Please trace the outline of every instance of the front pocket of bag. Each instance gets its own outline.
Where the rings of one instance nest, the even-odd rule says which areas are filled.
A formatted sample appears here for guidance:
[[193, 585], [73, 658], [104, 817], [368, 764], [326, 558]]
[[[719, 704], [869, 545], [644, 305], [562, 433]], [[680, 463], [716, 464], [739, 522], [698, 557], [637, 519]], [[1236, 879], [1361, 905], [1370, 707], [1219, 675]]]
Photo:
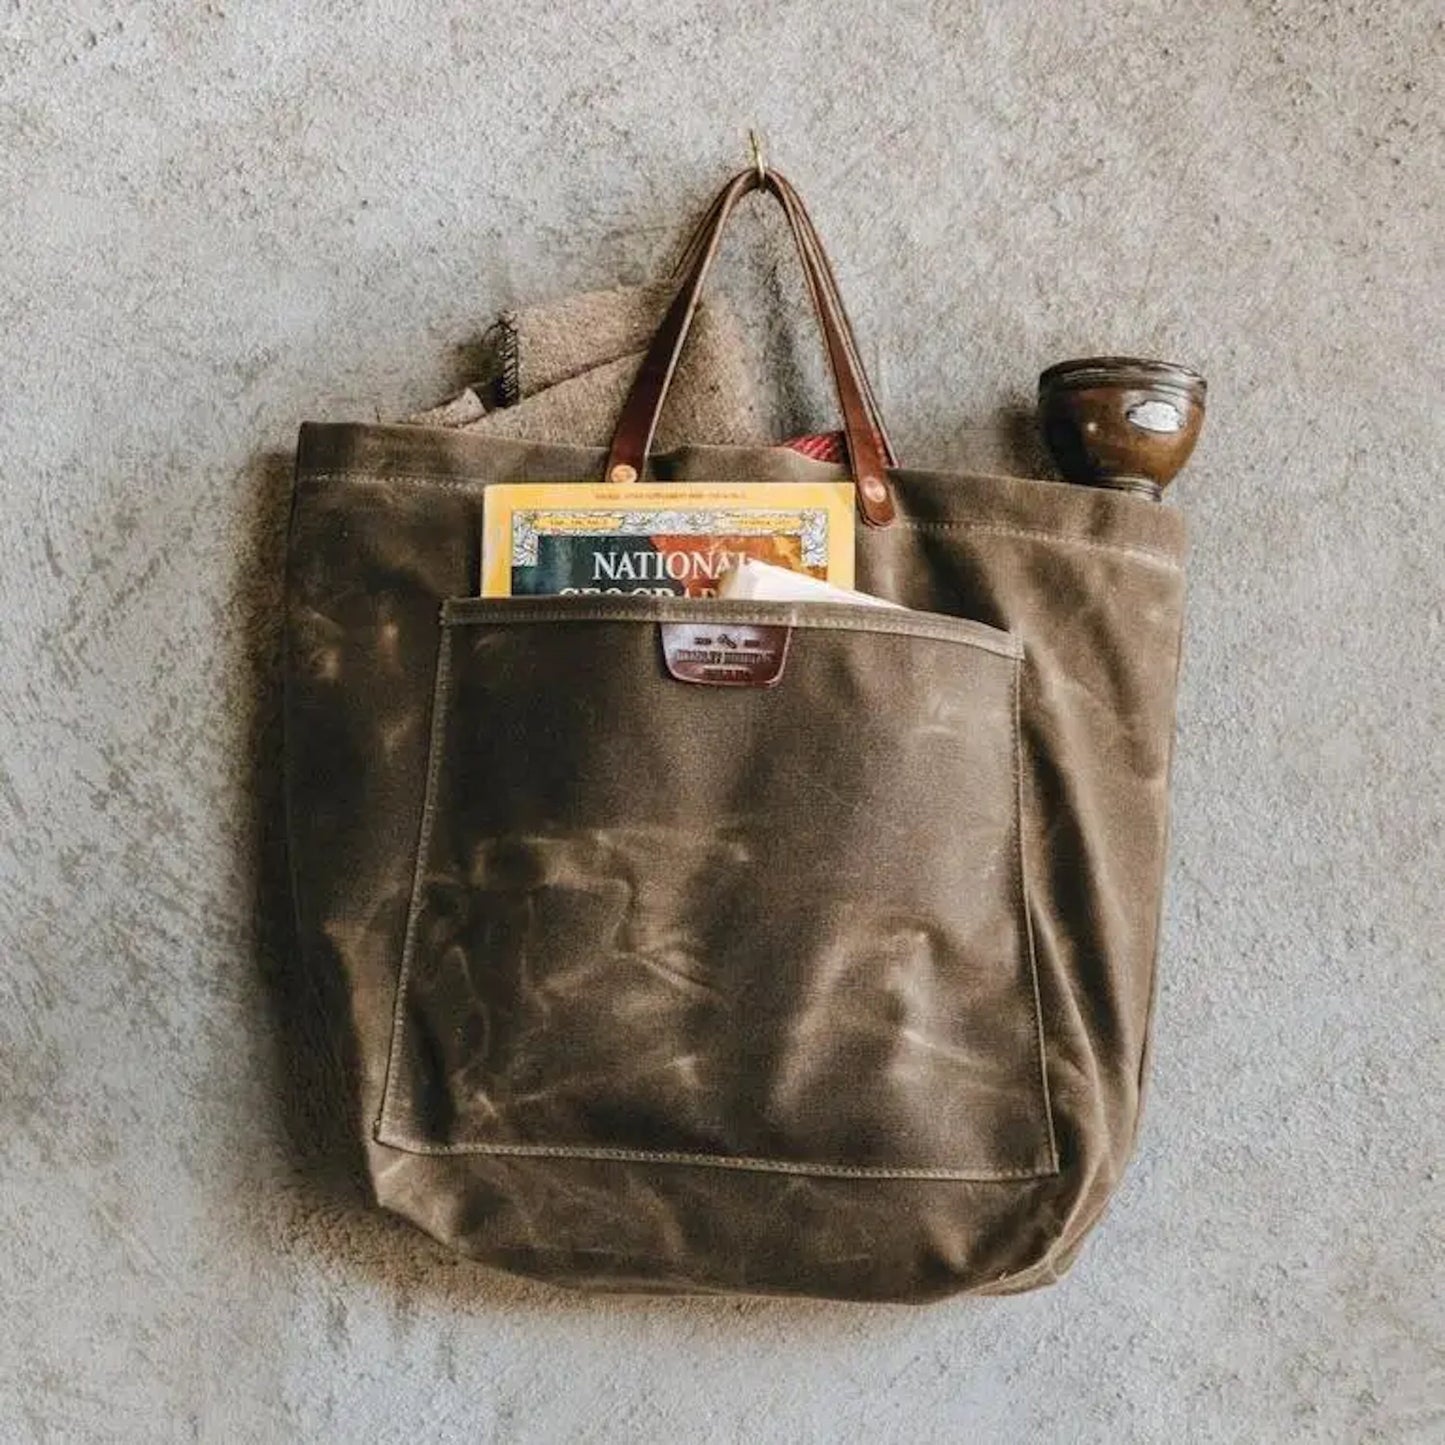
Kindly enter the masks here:
[[[444, 608], [426, 799], [377, 1140], [406, 1151], [559, 1155], [886, 1177], [1003, 1179], [1056, 1172], [1019, 834], [1019, 643], [1008, 634], [958, 619], [860, 608], [672, 601], [668, 599], [455, 600]], [[774, 688], [712, 687], [673, 680], [662, 664], [659, 621], [790, 623], [786, 669]]]

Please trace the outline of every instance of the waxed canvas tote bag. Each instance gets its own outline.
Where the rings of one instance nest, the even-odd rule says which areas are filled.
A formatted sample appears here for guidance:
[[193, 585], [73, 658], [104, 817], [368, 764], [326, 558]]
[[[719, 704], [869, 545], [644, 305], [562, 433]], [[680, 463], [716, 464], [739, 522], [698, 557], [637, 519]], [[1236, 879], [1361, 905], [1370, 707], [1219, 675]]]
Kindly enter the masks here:
[[[1013, 477], [943, 474], [898, 466], [818, 236], [789, 182], [759, 167], [725, 186], [686, 251], [675, 296], [622, 404], [610, 448], [551, 445], [421, 426], [307, 424], [301, 431], [288, 555], [285, 686], [287, 837], [304, 969], [339, 976], [359, 1074], [357, 1116], [376, 1199], [452, 1248], [506, 1269], [574, 1285], [627, 1290], [783, 1293], [902, 1302], [1029, 1289], [1068, 1268], [1119, 1180], [1135, 1138], [1149, 1050], [1182, 604], [1183, 525], [1173, 509], [1121, 492]], [[490, 484], [603, 480], [852, 480], [858, 498], [857, 587], [907, 608], [633, 597], [478, 597], [483, 507]], [[844, 468], [772, 447], [650, 446], [721, 232], [740, 197], [760, 188], [780, 202], [798, 248], [838, 393], [849, 460]], [[782, 670], [770, 686], [700, 686], [669, 669], [668, 637], [698, 623], [782, 639]]]

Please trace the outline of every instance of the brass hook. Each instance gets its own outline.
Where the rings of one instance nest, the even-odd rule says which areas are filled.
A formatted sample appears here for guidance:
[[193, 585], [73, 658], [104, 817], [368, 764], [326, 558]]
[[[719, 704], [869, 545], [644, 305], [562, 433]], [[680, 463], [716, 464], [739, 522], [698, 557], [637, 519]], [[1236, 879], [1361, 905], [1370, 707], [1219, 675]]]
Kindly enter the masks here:
[[764, 162], [762, 148], [757, 132], [751, 128], [748, 133], [751, 156], [757, 172], [759, 184], [766, 184], [767, 176], [766, 166]]

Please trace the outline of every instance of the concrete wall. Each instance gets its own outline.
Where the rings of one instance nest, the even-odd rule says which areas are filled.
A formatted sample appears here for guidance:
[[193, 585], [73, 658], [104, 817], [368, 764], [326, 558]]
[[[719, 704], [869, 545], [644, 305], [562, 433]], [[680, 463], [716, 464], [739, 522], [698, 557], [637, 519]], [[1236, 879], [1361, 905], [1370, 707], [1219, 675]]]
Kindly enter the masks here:
[[[577, 0], [573, 5], [12, 2], [0, 17], [0, 479], [0, 942], [0, 1438], [6, 1441], [1409, 1441], [1445, 1438], [1440, 1361], [1442, 610], [1441, 26], [1435, 5], [1236, 0], [1195, 7], [1093, 0], [1070, 6]], [[275, 796], [278, 564], [289, 448], [298, 419], [396, 417], [457, 385], [498, 307], [657, 272], [713, 186], [743, 161], [750, 124], [816, 207], [906, 459], [964, 465], [1053, 359], [1108, 350], [1177, 357], [1211, 378], [1207, 434], [1176, 494], [1195, 539], [1154, 1089], [1138, 1160], [1104, 1228], [1066, 1282], [1036, 1297], [908, 1311], [772, 1302], [651, 1302], [564, 1297], [446, 1258], [418, 1236], [364, 1210], [325, 1112], [298, 1099], [287, 960], [255, 908]], [[805, 325], [764, 325], [782, 233], [759, 206], [733, 241], [733, 293], [768, 341], [778, 426], [828, 418]]]

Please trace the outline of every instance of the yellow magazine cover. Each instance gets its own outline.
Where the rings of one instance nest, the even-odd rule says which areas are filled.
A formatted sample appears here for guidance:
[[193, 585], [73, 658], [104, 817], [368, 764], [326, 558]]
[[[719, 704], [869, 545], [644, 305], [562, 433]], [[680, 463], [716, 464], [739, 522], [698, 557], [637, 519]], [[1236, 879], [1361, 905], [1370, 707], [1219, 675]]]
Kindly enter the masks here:
[[598, 595], [713, 596], [723, 572], [746, 556], [850, 589], [854, 583], [855, 493], [852, 483], [747, 483], [527, 483], [494, 485], [486, 493], [481, 584], [481, 596]]

